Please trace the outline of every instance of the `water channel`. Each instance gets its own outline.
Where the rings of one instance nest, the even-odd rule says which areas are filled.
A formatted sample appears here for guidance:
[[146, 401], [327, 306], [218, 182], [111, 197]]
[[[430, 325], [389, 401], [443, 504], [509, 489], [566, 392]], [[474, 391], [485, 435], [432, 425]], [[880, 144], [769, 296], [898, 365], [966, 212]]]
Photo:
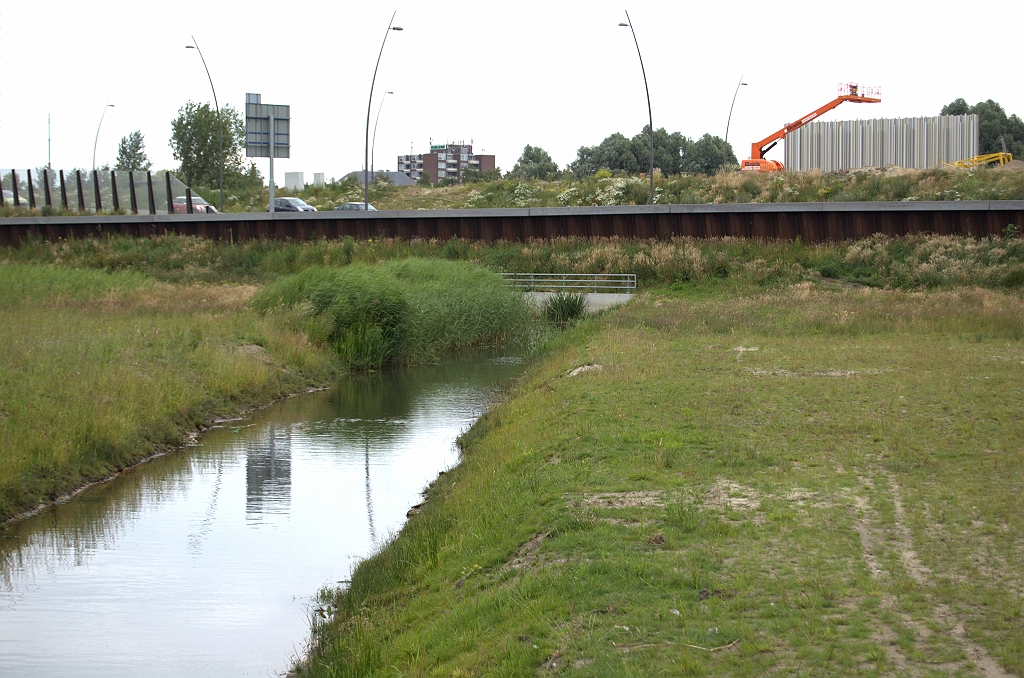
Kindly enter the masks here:
[[42, 513], [0, 529], [0, 676], [262, 676], [282, 674], [307, 642], [309, 604], [318, 589], [347, 580], [354, 564], [403, 526], [408, 508], [421, 501], [420, 492], [439, 472], [458, 462], [454, 439], [477, 419], [498, 391], [523, 372], [522, 360], [497, 353], [478, 353], [451, 358], [438, 365], [342, 381], [335, 389], [288, 399], [242, 420], [226, 422], [207, 432], [190, 449], [158, 457]]

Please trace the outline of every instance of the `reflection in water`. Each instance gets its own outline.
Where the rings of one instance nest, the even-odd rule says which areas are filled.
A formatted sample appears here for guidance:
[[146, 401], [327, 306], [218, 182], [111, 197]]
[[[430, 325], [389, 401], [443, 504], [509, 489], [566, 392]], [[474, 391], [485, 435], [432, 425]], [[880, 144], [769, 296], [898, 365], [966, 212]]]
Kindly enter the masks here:
[[288, 514], [291, 494], [291, 444], [289, 428], [271, 424], [247, 444], [246, 457], [246, 518], [252, 520], [260, 520], [266, 514]]
[[263, 675], [285, 669], [308, 630], [305, 605], [320, 587], [348, 578], [355, 563], [378, 546], [378, 534], [397, 533], [424, 486], [440, 471], [458, 461], [453, 441], [483, 410], [496, 390], [523, 371], [521, 362], [477, 354], [406, 372], [348, 379], [333, 390], [290, 399], [256, 414], [241, 427], [223, 428], [204, 433], [197, 447], [154, 459], [41, 514], [0, 529], [0, 675], [191, 676]]

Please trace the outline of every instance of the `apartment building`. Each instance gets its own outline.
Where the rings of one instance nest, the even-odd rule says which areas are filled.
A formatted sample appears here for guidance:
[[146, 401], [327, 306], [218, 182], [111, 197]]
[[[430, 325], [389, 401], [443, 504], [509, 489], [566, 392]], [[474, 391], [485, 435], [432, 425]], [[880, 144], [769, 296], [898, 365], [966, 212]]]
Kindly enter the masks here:
[[495, 155], [474, 155], [472, 145], [450, 143], [430, 146], [430, 153], [415, 155], [398, 155], [398, 171], [404, 173], [413, 179], [417, 179], [425, 173], [430, 177], [431, 184], [436, 184], [441, 178], [454, 178], [457, 183], [462, 183], [462, 172], [466, 169], [474, 169], [483, 172], [495, 169]]

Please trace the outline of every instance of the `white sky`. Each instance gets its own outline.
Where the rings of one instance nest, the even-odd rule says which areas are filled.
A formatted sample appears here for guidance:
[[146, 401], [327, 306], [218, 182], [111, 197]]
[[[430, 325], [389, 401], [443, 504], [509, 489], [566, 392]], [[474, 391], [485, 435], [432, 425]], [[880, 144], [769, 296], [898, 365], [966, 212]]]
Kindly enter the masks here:
[[[941, 106], [960, 96], [972, 103], [992, 97], [1011, 113], [1024, 114], [1024, 74], [1014, 47], [999, 48], [998, 30], [1017, 34], [1024, 23], [1024, 2], [855, 1], [837, 2], [567, 2], [351, 2], [161, 1], [0, 1], [0, 167], [43, 166], [47, 156], [47, 114], [52, 114], [52, 163], [55, 168], [90, 167], [97, 125], [107, 100], [116, 105], [105, 117], [98, 141], [97, 164], [114, 161], [119, 138], [141, 129], [155, 168], [176, 167], [168, 143], [171, 121], [186, 100], [212, 101], [199, 55], [184, 48], [193, 33], [206, 58], [220, 101], [244, 111], [245, 92], [261, 92], [264, 103], [292, 105], [292, 158], [275, 161], [275, 180], [282, 185], [285, 170], [339, 176], [362, 167], [368, 90], [378, 50], [392, 12], [405, 31], [390, 33], [377, 77], [373, 115], [385, 90], [391, 90], [378, 123], [375, 169], [395, 169], [395, 155], [426, 150], [430, 141], [473, 140], [476, 151], [496, 154], [499, 167], [511, 169], [525, 144], [543, 146], [562, 167], [573, 160], [579, 145], [594, 145], [613, 132], [635, 135], [648, 122], [643, 82], [630, 31], [617, 25], [630, 12], [647, 68], [655, 126], [697, 137], [708, 131], [721, 137], [740, 73], [749, 84], [739, 92], [729, 136], [740, 159], [748, 157], [750, 144], [834, 98], [838, 82], [854, 81], [883, 87], [881, 104], [844, 104], [821, 119], [938, 115]], [[262, 173], [267, 174], [267, 159], [256, 159]], [[782, 158], [781, 144], [768, 157]]]

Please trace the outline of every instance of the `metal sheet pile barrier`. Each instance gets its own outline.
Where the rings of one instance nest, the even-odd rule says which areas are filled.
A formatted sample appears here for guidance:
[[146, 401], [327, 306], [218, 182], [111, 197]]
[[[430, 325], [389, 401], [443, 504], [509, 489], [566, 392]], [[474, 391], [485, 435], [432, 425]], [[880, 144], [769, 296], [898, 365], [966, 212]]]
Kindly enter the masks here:
[[834, 171], [894, 165], [899, 167], [925, 169], [975, 156], [979, 151], [979, 115], [971, 115], [884, 119], [828, 121], [813, 122], [787, 135], [785, 141], [784, 164], [787, 170], [796, 171], [818, 170]]
[[730, 237], [792, 240], [799, 236], [804, 242], [840, 241], [868, 237], [876, 233], [894, 236], [922, 233], [1001, 237], [1008, 224], [1024, 225], [1024, 201], [838, 202], [631, 206], [554, 208], [490, 209], [268, 213], [140, 215], [109, 216], [88, 214], [60, 217], [12, 217], [0, 219], [0, 246], [16, 246], [27, 238], [54, 241], [63, 239], [117, 235], [144, 237], [177, 234], [235, 242], [252, 239], [303, 240], [353, 237], [447, 240], [456, 236], [464, 240], [521, 242], [537, 238], [577, 237], [581, 238], [604, 237], [669, 239], [676, 237], [709, 238]]

